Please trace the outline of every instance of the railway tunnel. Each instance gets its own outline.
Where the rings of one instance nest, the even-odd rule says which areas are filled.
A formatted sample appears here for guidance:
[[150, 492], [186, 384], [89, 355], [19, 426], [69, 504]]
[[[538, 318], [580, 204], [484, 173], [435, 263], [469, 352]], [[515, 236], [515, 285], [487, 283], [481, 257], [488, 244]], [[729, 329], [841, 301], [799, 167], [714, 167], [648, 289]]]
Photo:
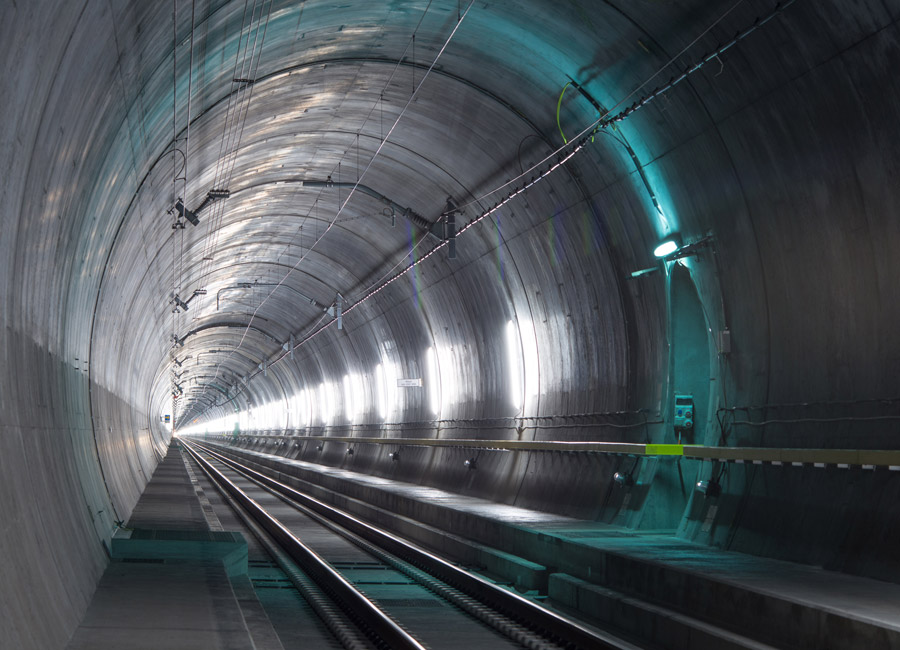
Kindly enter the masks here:
[[[188, 0], [169, 2], [5, 0], [0, 21], [0, 166], [2, 317], [0, 646], [14, 648], [114, 647], [122, 637], [141, 647], [267, 647], [251, 625], [177, 632], [190, 624], [152, 616], [154, 588], [166, 589], [165, 558], [129, 593], [127, 571], [144, 570], [119, 550], [143, 527], [215, 529], [202, 514], [232, 512], [201, 471], [201, 449], [301, 483], [321, 499], [369, 514], [390, 530], [418, 529], [417, 543], [568, 619], [622, 638], [621, 647], [900, 647], [900, 448], [899, 205], [899, 4], [893, 0], [540, 1]], [[186, 610], [222, 598], [199, 594]]]

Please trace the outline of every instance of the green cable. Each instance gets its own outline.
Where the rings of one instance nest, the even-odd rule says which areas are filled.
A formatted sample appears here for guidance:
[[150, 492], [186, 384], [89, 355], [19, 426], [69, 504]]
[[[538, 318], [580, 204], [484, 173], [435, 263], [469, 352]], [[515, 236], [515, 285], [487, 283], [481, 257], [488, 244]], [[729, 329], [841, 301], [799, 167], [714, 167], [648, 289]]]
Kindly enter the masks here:
[[565, 92], [569, 85], [572, 85], [570, 80], [563, 88], [558, 100], [556, 115], [557, 124], [565, 145], [568, 141], [562, 130], [560, 122], [560, 111], [562, 99]]

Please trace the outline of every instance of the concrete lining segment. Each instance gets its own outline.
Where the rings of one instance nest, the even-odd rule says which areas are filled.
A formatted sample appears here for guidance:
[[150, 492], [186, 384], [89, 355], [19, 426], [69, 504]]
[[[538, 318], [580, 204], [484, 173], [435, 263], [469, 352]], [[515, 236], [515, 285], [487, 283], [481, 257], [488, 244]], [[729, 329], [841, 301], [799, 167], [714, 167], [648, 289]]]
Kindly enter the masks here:
[[[768, 635], [762, 642], [788, 643], [805, 647], [857, 648], [861, 639], [878, 639], [881, 647], [900, 647], [900, 586], [801, 565], [702, 546], [668, 534], [637, 531], [494, 503], [421, 486], [388, 481], [348, 471], [232, 448], [231, 452], [257, 469], [276, 470], [279, 479], [309, 491], [313, 496], [360, 515], [374, 506], [469, 538], [592, 584], [597, 584], [749, 636]], [[766, 620], [765, 630], [757, 629], [760, 620]]]
[[220, 561], [230, 578], [247, 574], [248, 555], [246, 542], [239, 532], [222, 531], [148, 530], [137, 529], [132, 531], [118, 531], [111, 541], [111, 559], [130, 561], [191, 562]]
[[174, 650], [199, 648], [237, 650], [253, 646], [227, 575], [220, 563], [189, 562], [173, 564], [112, 562], [104, 575], [85, 616], [68, 645], [69, 650], [99, 650], [125, 647]]

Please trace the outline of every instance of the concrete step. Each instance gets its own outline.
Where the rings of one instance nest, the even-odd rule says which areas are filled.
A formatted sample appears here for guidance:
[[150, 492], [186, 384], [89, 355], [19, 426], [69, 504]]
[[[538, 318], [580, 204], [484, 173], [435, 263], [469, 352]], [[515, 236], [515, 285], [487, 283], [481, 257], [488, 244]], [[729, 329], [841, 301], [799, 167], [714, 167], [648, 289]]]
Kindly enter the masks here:
[[774, 646], [768, 645], [661, 606], [652, 604], [611, 589], [592, 584], [566, 574], [556, 573], [549, 577], [549, 605], [574, 613], [599, 626], [625, 632], [647, 643], [671, 650], [774, 650]]

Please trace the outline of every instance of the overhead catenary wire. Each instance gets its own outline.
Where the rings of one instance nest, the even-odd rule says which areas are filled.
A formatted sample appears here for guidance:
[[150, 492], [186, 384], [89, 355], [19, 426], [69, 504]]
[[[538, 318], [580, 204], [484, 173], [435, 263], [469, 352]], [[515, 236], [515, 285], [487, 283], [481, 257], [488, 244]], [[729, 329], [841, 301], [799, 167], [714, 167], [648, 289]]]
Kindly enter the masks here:
[[[364, 127], [369, 121], [376, 108], [380, 108], [381, 112], [381, 124], [380, 139], [384, 141], [383, 121], [384, 115], [383, 102], [384, 96], [384, 92], [390, 85], [394, 77], [401, 67], [406, 56], [409, 51], [412, 40], [410, 40], [393, 69], [391, 74], [386, 82], [380, 96], [380, 102], [371, 107], [363, 122], [363, 124], [356, 133], [357, 139]], [[414, 34], [418, 31], [433, 1], [429, 0], [414, 30]], [[222, 149], [220, 145], [220, 151], [217, 165], [217, 171], [223, 158]], [[211, 264], [212, 256], [208, 255], [204, 251], [204, 261]], [[309, 253], [318, 241], [318, 231], [314, 240], [315, 241], [308, 251]], [[209, 271], [200, 273], [200, 282], [205, 278]], [[234, 75], [237, 80], [237, 55], [236, 57]], [[314, 204], [317, 205], [318, 201], [322, 194], [322, 190], [320, 190]], [[312, 209], [310, 209], [304, 217], [304, 221], [310, 217]], [[219, 226], [215, 225], [216, 237], [218, 237]], [[238, 93], [232, 92], [229, 98], [229, 101]], [[287, 250], [293, 243], [293, 238], [286, 247]], [[224, 143], [227, 131], [226, 127], [226, 133], [223, 133], [223, 141]], [[230, 103], [229, 107], [226, 111], [226, 118], [230, 110]], [[216, 222], [208, 220], [207, 224]], [[221, 216], [221, 208], [217, 214]], [[242, 65], [242, 74], [244, 69]], [[216, 178], [218, 178], [218, 170]], [[334, 168], [331, 173], [334, 173]], [[246, 21], [246, 14], [244, 20]], [[243, 23], [242, 30], [243, 32]], [[245, 12], [246, 13], [246, 5]]]
[[[722, 46], [717, 46], [712, 52], [700, 58], [699, 62], [689, 67], [679, 77], [672, 77], [669, 82], [651, 93], [620, 113], [610, 117], [612, 111], [623, 105], [660, 74], [737, 8], [745, 0], [738, 0], [677, 54], [605, 113], [570, 140], [566, 140], [565, 144], [549, 154], [543, 159], [518, 175], [492, 190], [457, 207], [459, 211], [474, 204], [479, 204], [485, 199], [515, 184], [528, 176], [556, 157], [557, 161], [572, 142], [578, 141], [577, 145], [566, 157], [564, 162], [580, 151], [587, 144], [586, 136], [624, 119], [654, 98], [667, 91], [738, 42], [783, 11], [797, 0], [789, 0], [785, 3], [778, 2], [772, 12], [763, 18], [758, 17], [751, 27], [737, 33], [735, 37]], [[360, 302], [377, 293], [443, 246], [445, 241], [436, 246], [424, 256], [399, 273], [385, 282], [386, 278], [404, 263], [402, 259], [370, 286], [370, 292]], [[464, 226], [457, 232], [458, 236], [519, 194], [547, 176], [549, 172], [544, 172], [532, 177], [523, 188], [516, 188], [492, 208]], [[549, 171], [555, 170], [559, 165], [554, 165]], [[415, 248], [424, 243], [423, 239]], [[561, 103], [562, 93], [559, 99]]]
[[[175, 172], [176, 165], [177, 133], [177, 0], [173, 0], [172, 24], [173, 28], [173, 105], [172, 121], [173, 135], [172, 141], [173, 145], [173, 174], [171, 203], [173, 206], [176, 200], [178, 172]], [[173, 230], [172, 243], [172, 295], [176, 294], [177, 272], [177, 266], [176, 257], [177, 253], [175, 233]], [[173, 390], [172, 399], [173, 420], [177, 411], [176, 407], [177, 403], [176, 396]], [[173, 309], [172, 314], [172, 332], [174, 337], [176, 330], [176, 315]]]
[[[457, 207], [457, 211], [480, 202], [511, 187], [505, 196], [459, 229], [457, 237], [469, 230], [517, 196], [545, 178], [580, 152], [589, 142], [590, 134], [625, 119], [657, 97], [665, 93], [771, 20], [780, 14], [797, 0], [778, 2], [769, 14], [757, 18], [750, 27], [740, 31], [723, 45], [718, 45], [710, 52], [700, 57], [695, 63], [619, 112], [612, 113], [641, 91], [742, 4], [746, 0], [738, 0], [704, 30], [644, 81], [569, 141], [523, 172], [495, 188]], [[354, 301], [342, 311], [345, 316], [361, 304], [379, 293], [444, 247], [448, 242], [444, 240], [434, 246], [423, 255], [386, 279], [386, 274], [364, 291], [361, 298]], [[291, 350], [299, 348], [330, 327], [336, 321], [332, 320], [297, 341]], [[280, 362], [288, 355], [289, 351], [279, 355], [270, 363], [270, 367]], [[399, 116], [385, 138], [385, 143], [399, 121]], [[402, 265], [402, 260], [392, 267], [392, 271]], [[439, 53], [438, 58], [449, 43], [449, 39]], [[437, 56], [428, 71], [429, 73], [437, 61]], [[471, 2], [462, 16], [466, 15], [471, 7]], [[412, 102], [415, 92], [404, 109]], [[459, 26], [458, 22], [450, 38]], [[248, 324], [244, 337], [250, 328]], [[366, 170], [374, 160], [374, 155]]]
[[[240, 77], [233, 77], [232, 85], [238, 79], [255, 76], [257, 70], [272, 8], [273, 0], [269, 0], [264, 24], [262, 24], [266, 0], [259, 3], [255, 0], [251, 10], [246, 39], [244, 41], [244, 27], [247, 23], [247, 8], [250, 0], [245, 0], [245, 4], [238, 46], [235, 57], [234, 75], [238, 75], [238, 61], [241, 60], [240, 69]], [[245, 100], [242, 92], [234, 103], [235, 92], [229, 96], [224, 129], [215, 174], [214, 187], [226, 187], [230, 182], [243, 129], [243, 125], [249, 111], [249, 104], [252, 97], [252, 83]], [[204, 252], [197, 284], [200, 288], [211, 263], [218, 241], [223, 210], [214, 203], [212, 212], [207, 221], [207, 235], [205, 239]], [[241, 42], [245, 42], [242, 56]], [[253, 46], [249, 44], [253, 33]], [[259, 17], [255, 15], [259, 6]]]
[[[265, 24], [261, 26], [265, 0], [260, 3], [255, 0], [250, 10], [249, 23], [247, 17], [248, 0], [245, 5], [232, 76], [231, 87], [238, 86], [229, 96], [214, 176], [213, 187], [226, 189], [230, 184], [244, 127], [253, 95], [254, 85], [252, 81], [256, 77], [272, 8], [272, 0], [269, 1]], [[202, 284], [210, 272], [221, 232], [221, 226], [225, 211], [224, 204], [218, 202], [213, 204], [207, 223], [203, 256], [197, 285]], [[259, 6], [259, 17], [255, 15]]]
[[[274, 292], [313, 250], [316, 246], [332, 228], [348, 203], [373, 163], [380, 153], [415, 97], [460, 26], [462, 18], [457, 23], [405, 105], [387, 133], [383, 135], [379, 145], [355, 184], [331, 221], [324, 231], [318, 235], [313, 243], [276, 285], [254, 311], [248, 324], [238, 344], [232, 352], [237, 351], [241, 346], [247, 334], [258, 311]], [[385, 90], [389, 86], [395, 74], [401, 68], [398, 61], [385, 85]], [[416, 32], [421, 25], [427, 12], [431, 5], [430, 0], [416, 27]], [[368, 122], [377, 105], [373, 104], [360, 129]], [[464, 18], [475, 2], [472, 0], [462, 16]], [[401, 62], [411, 45], [407, 43], [407, 47], [400, 59]], [[222, 364], [228, 358], [217, 364], [216, 377]], [[318, 322], [324, 319], [323, 314]]]
[[[226, 359], [217, 364], [215, 377], [217, 377], [222, 364], [237, 350], [241, 347], [260, 308], [264, 305], [274, 292], [312, 251], [315, 246], [333, 227], [338, 218], [349, 202], [362, 181], [390, 138], [437, 63], [447, 48], [474, 4], [474, 0], [471, 0], [459, 21], [454, 26], [411, 95], [361, 173], [345, 199], [341, 202], [335, 215], [325, 230], [284, 276], [260, 303], [254, 311], [237, 345]], [[374, 104], [369, 113], [369, 117], [375, 109]], [[424, 18], [424, 14], [420, 20], [419, 26]], [[352, 142], [348, 150], [352, 150]]]
[[[797, 0], [776, 3], [775, 7], [766, 17], [758, 17], [751, 26], [739, 32], [725, 44], [717, 46], [713, 51], [701, 57], [698, 62], [688, 67], [677, 77], [673, 77], [667, 82], [619, 113], [612, 115], [612, 111], [624, 104], [660, 74], [745, 1], [739, 0], [658, 70], [604, 114], [584, 129], [575, 137], [517, 176], [479, 197], [456, 207], [460, 210], [485, 199], [521, 181], [556, 157], [556, 163], [536, 176], [532, 175], [522, 186], [517, 186], [500, 201], [458, 230], [458, 236], [544, 178], [583, 149], [588, 142], [587, 137], [590, 133], [623, 120], [661, 94], [666, 92], [737, 43], [782, 12]], [[383, 278], [374, 284], [367, 294], [344, 312], [349, 312], [358, 304], [379, 292], [446, 244], [442, 241], [418, 260], [388, 280], [383, 282]], [[577, 144], [565, 155], [567, 147], [577, 140]]]
[[[461, 210], [473, 204], [479, 203], [491, 196], [498, 193], [520, 181], [556, 157], [562, 154], [571, 143], [579, 140], [594, 130], [623, 119], [639, 108], [646, 104], [649, 99], [645, 98], [635, 104], [637, 108], [610, 118], [611, 113], [636, 95], [660, 75], [744, 2], [746, 0], [738, 0], [704, 30], [651, 75], [619, 101], [580, 132], [554, 151], [522, 173], [474, 199], [457, 207]], [[719, 51], [724, 51], [779, 13], [796, 0], [788, 0], [785, 4], [777, 3], [775, 9], [761, 23], [759, 17], [752, 27], [742, 32]], [[685, 75], [663, 89], [658, 88], [649, 95], [650, 99], [668, 90], [687, 76]], [[690, 67], [690, 75], [715, 56], [702, 57], [700, 64]]]

